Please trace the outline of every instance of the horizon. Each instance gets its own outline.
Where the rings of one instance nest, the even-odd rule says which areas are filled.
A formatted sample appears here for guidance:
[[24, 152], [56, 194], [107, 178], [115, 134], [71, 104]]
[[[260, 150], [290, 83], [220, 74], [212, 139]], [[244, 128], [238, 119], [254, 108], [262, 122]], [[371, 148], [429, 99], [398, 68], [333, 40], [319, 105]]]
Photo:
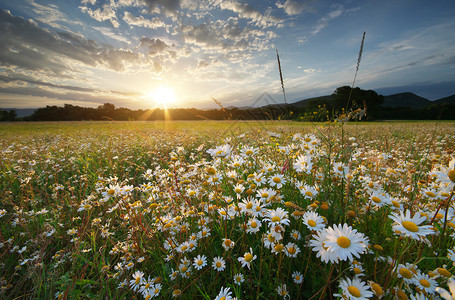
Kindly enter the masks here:
[[0, 108], [31, 109], [48, 106], [69, 104], [87, 107], [96, 107], [105, 103], [132, 109], [175, 108], [210, 109], [217, 106], [212, 98], [226, 106], [244, 107], [253, 105], [265, 93], [278, 103], [284, 102], [275, 51], [279, 51], [288, 104], [311, 98], [332, 94], [337, 87], [352, 84], [363, 31], [366, 35], [356, 85], [362, 89], [373, 90], [382, 95], [409, 92], [432, 101], [455, 94], [455, 20], [455, 2], [429, 3], [425, 1], [367, 1], [358, 3], [349, 1], [251, 1], [133, 0], [113, 0], [108, 4], [93, 0], [64, 2], [29, 0], [10, 1], [0, 0], [0, 27], [2, 31], [0, 51]]

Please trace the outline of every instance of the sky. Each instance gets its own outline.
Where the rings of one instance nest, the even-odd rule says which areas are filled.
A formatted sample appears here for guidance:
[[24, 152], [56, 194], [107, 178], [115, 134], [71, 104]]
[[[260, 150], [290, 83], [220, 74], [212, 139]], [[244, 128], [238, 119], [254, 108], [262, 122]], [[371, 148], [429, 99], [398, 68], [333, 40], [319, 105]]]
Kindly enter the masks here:
[[361, 59], [354, 86], [388, 95], [401, 92], [413, 92], [432, 101], [455, 93], [455, 1], [451, 0], [340, 0], [281, 0], [277, 1], [207, 0], [70, 0], [53, 1], [45, 0], [0, 0], [0, 108], [35, 108], [50, 105], [62, 106], [66, 104], [94, 107], [107, 103], [132, 109], [146, 109], [160, 107], [208, 108], [217, 106], [215, 100], [225, 107], [259, 106], [264, 102], [284, 103], [284, 99], [277, 62], [276, 50], [279, 54], [287, 103], [333, 93], [336, 88], [353, 84], [363, 32], [366, 32]]

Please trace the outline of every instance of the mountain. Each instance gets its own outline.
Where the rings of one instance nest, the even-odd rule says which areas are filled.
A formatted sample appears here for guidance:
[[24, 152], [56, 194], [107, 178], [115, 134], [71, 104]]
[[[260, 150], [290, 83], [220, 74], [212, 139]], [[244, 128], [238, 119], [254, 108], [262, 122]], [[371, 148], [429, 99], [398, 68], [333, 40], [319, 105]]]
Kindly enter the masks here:
[[382, 105], [384, 107], [410, 107], [416, 109], [424, 107], [435, 103], [427, 99], [419, 96], [410, 92], [406, 92], [404, 93], [400, 93], [387, 96], [384, 96], [384, 101]]
[[433, 101], [432, 100], [432, 104], [439, 104], [446, 103], [455, 104], [455, 94], [444, 98], [443, 98]]
[[292, 103], [288, 104], [298, 108], [303, 108], [309, 105], [315, 106], [316, 105], [323, 104], [327, 102], [332, 99], [332, 96], [331, 95], [327, 95], [323, 96], [309, 98]]

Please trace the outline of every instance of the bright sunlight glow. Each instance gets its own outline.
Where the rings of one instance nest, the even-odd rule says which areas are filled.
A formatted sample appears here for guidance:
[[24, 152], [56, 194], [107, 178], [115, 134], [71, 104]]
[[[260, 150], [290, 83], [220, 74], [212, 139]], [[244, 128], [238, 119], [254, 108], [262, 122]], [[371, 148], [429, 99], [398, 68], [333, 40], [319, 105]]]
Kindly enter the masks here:
[[148, 93], [147, 94], [147, 98], [153, 100], [156, 104], [165, 108], [170, 104], [175, 102], [176, 98], [175, 93], [173, 89], [168, 87], [160, 87]]

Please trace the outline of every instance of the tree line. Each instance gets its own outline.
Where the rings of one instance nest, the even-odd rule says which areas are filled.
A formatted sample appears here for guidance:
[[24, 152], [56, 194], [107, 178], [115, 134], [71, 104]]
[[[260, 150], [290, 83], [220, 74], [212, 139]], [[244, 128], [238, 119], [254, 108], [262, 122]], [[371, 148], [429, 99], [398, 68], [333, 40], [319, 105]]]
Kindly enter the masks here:
[[431, 105], [418, 109], [407, 107], [382, 107], [384, 97], [371, 90], [364, 90], [357, 87], [342, 86], [336, 89], [332, 95], [292, 104], [271, 104], [266, 106], [245, 109], [221, 107], [217, 109], [202, 110], [193, 108], [134, 110], [122, 107], [116, 108], [114, 104], [106, 103], [95, 108], [90, 108], [67, 104], [62, 107], [56, 106], [47, 106], [43, 108], [38, 108], [30, 117], [18, 118], [14, 110], [0, 111], [0, 121], [71, 121], [94, 120], [107, 120], [124, 121], [131, 120], [142, 121], [165, 120], [169, 119], [176, 120], [273, 120], [282, 119], [304, 121], [365, 120], [392, 120], [396, 119], [403, 120], [449, 120], [455, 118], [455, 105], [448, 103]]

